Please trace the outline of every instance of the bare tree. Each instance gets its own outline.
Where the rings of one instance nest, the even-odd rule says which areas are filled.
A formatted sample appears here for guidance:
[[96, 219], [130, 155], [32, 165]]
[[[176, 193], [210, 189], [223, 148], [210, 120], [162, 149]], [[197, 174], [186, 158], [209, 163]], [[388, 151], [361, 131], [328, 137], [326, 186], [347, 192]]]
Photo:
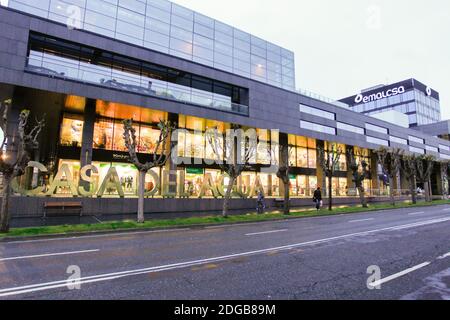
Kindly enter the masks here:
[[364, 180], [369, 176], [368, 163], [364, 159], [361, 152], [356, 152], [351, 148], [347, 153], [347, 164], [352, 173], [353, 178], [353, 182], [354, 182], [359, 194], [361, 204], [364, 209], [368, 207], [367, 201], [365, 195]]
[[401, 168], [401, 158], [403, 154], [403, 150], [397, 148], [389, 149], [382, 147], [376, 151], [375, 151], [377, 155], [378, 159], [378, 163], [381, 167], [384, 175], [389, 178], [389, 184], [390, 188], [389, 193], [392, 205], [394, 206], [396, 205], [394, 193], [394, 178], [397, 177], [400, 172]]
[[449, 179], [448, 172], [450, 164], [450, 161], [446, 160], [441, 160], [443, 161], [440, 161], [441, 184], [443, 199], [448, 199], [449, 193]]
[[332, 184], [332, 179], [337, 168], [341, 157], [344, 153], [344, 150], [338, 145], [334, 143], [329, 143], [326, 151], [323, 147], [318, 147], [319, 163], [324, 173], [328, 179], [328, 207], [331, 212], [333, 207]]
[[171, 150], [167, 144], [171, 135], [173, 128], [172, 124], [168, 121], [160, 121], [158, 125], [160, 132], [158, 140], [156, 142], [156, 146], [151, 157], [151, 161], [143, 163], [139, 160], [137, 153], [137, 143], [136, 130], [133, 126], [133, 119], [123, 121], [124, 131], [123, 135], [129, 155], [129, 159], [137, 168], [139, 172], [138, 191], [138, 223], [144, 223], [145, 221], [144, 211], [145, 183], [145, 178], [148, 171], [156, 167], [161, 167], [165, 165], [170, 156]]
[[418, 182], [424, 185], [425, 201], [430, 202], [432, 201], [430, 186], [430, 179], [433, 172], [434, 166], [436, 159], [433, 155], [421, 155], [416, 157], [417, 179]]
[[229, 179], [228, 185], [225, 193], [222, 213], [223, 217], [228, 217], [229, 205], [235, 183], [243, 171], [251, 169], [250, 161], [253, 159], [256, 154], [256, 132], [254, 137], [246, 137], [242, 134], [242, 130], [237, 125], [233, 125], [231, 129], [227, 133], [225, 138], [223, 134], [219, 134], [217, 128], [213, 130], [208, 130], [206, 135], [209, 143], [216, 158], [215, 160], [222, 170], [228, 175]]
[[291, 169], [289, 161], [289, 155], [292, 150], [289, 146], [280, 145], [280, 161], [277, 173], [277, 177], [282, 181], [284, 188], [284, 200], [283, 211], [284, 215], [290, 215], [290, 187], [289, 189], [290, 181], [290, 169]]
[[402, 171], [405, 176], [406, 180], [407, 179], [410, 190], [412, 202], [414, 204], [418, 203], [417, 202], [417, 177], [416, 156], [413, 154], [403, 155], [402, 167]]
[[18, 139], [11, 141], [7, 139], [8, 131], [8, 119], [10, 108], [9, 103], [2, 105], [2, 114], [1, 125], [4, 135], [0, 151], [0, 171], [3, 177], [3, 196], [0, 211], [0, 232], [5, 233], [9, 232], [10, 215], [9, 208], [9, 202], [11, 194], [11, 183], [15, 178], [23, 175], [31, 159], [31, 155], [39, 148], [39, 144], [38, 139], [41, 132], [45, 125], [45, 119], [40, 120], [36, 119], [36, 123], [32, 129], [28, 130], [30, 111], [26, 109], [20, 112], [17, 130]]

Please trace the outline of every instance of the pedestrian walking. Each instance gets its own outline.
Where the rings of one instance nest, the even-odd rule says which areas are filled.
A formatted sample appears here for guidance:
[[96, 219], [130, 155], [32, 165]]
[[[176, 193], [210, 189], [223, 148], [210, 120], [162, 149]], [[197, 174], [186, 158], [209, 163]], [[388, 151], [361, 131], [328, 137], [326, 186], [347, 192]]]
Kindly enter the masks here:
[[316, 206], [316, 209], [319, 211], [322, 205], [322, 196], [321, 189], [319, 186], [315, 191], [313, 196], [313, 200]]
[[263, 214], [264, 212], [265, 207], [265, 203], [264, 199], [265, 199], [264, 195], [262, 191], [259, 191], [257, 199], [257, 213], [259, 214]]

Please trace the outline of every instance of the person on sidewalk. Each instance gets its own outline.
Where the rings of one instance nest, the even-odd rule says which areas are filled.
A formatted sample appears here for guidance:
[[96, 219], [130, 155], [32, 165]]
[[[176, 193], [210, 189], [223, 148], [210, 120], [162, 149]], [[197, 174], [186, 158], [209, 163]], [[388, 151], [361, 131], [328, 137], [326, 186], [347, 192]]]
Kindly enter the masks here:
[[319, 186], [315, 191], [313, 196], [313, 200], [316, 206], [316, 209], [319, 211], [322, 205], [322, 196], [321, 189]]
[[257, 213], [259, 214], [263, 214], [265, 209], [265, 199], [264, 195], [262, 191], [259, 191], [257, 199]]

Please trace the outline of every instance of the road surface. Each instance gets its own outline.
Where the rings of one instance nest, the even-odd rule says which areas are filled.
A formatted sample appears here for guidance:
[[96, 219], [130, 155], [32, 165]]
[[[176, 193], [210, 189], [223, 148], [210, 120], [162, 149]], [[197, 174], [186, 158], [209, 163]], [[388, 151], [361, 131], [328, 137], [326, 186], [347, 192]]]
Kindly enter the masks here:
[[141, 232], [13, 242], [0, 242], [0, 299], [236, 299], [434, 299], [450, 299], [450, 205], [403, 209], [376, 212], [240, 225], [152, 232]]

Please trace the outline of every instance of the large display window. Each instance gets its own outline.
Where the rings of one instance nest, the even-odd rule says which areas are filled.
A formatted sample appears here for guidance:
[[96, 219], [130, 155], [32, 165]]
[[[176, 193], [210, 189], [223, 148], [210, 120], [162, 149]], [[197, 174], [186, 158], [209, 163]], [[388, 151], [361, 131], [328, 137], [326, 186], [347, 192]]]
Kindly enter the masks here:
[[[365, 161], [368, 166], [367, 165], [367, 169], [370, 173], [371, 169], [371, 164], [370, 151], [367, 149], [356, 147], [354, 147], [354, 153], [356, 161], [360, 164], [363, 162], [361, 161]], [[362, 171], [362, 166], [360, 166], [359, 170]]]
[[[224, 123], [190, 116], [179, 115], [179, 128], [185, 130], [180, 130], [178, 134], [178, 156], [182, 157], [215, 160], [217, 159], [217, 155], [215, 155], [208, 139], [205, 134], [206, 130], [217, 129], [219, 134], [219, 148], [222, 152], [223, 144], [223, 139], [221, 136], [230, 126]], [[221, 154], [219, 158], [223, 158]]]
[[[338, 197], [345, 197], [350, 195], [349, 190], [348, 182], [347, 178], [339, 177], [333, 177], [332, 180], [332, 195]], [[328, 179], [327, 177], [326, 181], [327, 191], [328, 189]]]
[[193, 197], [191, 198], [199, 197], [200, 195], [204, 177], [204, 170], [202, 169], [192, 168], [187, 168], [186, 170], [185, 168], [184, 190], [188, 197]]
[[96, 121], [94, 128], [93, 148], [98, 149], [113, 150], [113, 142], [114, 122], [110, 120], [104, 119], [100, 119]]
[[[139, 141], [138, 152], [143, 153], [154, 153], [156, 150], [160, 135], [160, 131], [149, 126], [141, 125], [140, 128]], [[159, 152], [157, 153], [161, 152], [161, 148], [164, 146], [160, 146]]]
[[262, 129], [257, 129], [257, 135], [258, 143], [257, 148], [256, 163], [264, 165], [270, 165], [272, 161], [272, 163], [277, 163], [277, 158], [274, 158], [275, 150], [271, 146], [271, 142], [275, 140], [275, 137], [271, 137], [271, 131]]
[[[217, 187], [221, 184], [221, 188], [225, 194], [229, 181], [229, 177], [219, 170], [212, 169], [192, 168], [186, 168], [178, 172], [178, 175], [184, 175], [184, 191], [185, 195], [192, 198], [203, 197], [213, 197], [214, 195], [212, 191], [209, 187], [211, 184]], [[264, 194], [268, 197], [275, 197], [279, 196], [279, 180], [276, 175], [270, 174], [251, 172], [243, 172], [236, 182], [236, 190], [246, 197], [250, 196], [253, 197], [256, 195], [251, 192], [256, 191], [260, 188], [264, 189]], [[204, 180], [208, 177], [209, 181]], [[221, 194], [215, 194], [219, 196]]]
[[305, 168], [316, 169], [317, 165], [317, 159], [316, 142], [314, 139], [298, 136], [290, 135], [288, 136], [289, 154], [289, 160], [290, 166], [294, 167]]
[[61, 124], [60, 137], [60, 144], [63, 146], [77, 147], [81, 147], [82, 141], [83, 129], [84, 123], [82, 115], [71, 114], [65, 113]]
[[[111, 167], [114, 167], [118, 175], [120, 184], [126, 197], [133, 197], [137, 195], [139, 173], [137, 169], [134, 165], [125, 163], [93, 162], [92, 165], [96, 167], [98, 172], [98, 182], [103, 183]], [[64, 160], [60, 160], [58, 168], [60, 172], [63, 165], [67, 166], [75, 186], [79, 186], [80, 176], [80, 161]], [[154, 190], [155, 187], [162, 185], [161, 176], [161, 168], [153, 168], [152, 170], [156, 175], [147, 174], [146, 179], [145, 188], [146, 192]], [[72, 192], [69, 187], [58, 187], [54, 194], [59, 195], [72, 196]], [[103, 196], [110, 196], [117, 197], [119, 191], [113, 187], [109, 187], [105, 192]], [[61, 181], [67, 181], [65, 174], [61, 176]], [[159, 181], [154, 180], [157, 176]]]
[[[81, 167], [80, 165], [80, 161], [64, 160], [60, 160], [58, 164], [58, 169], [60, 172], [63, 165], [68, 167], [71, 177], [72, 181], [73, 181], [75, 186], [78, 186], [79, 182], [80, 172]], [[71, 192], [70, 187], [67, 186], [65, 187], [58, 187], [55, 192], [56, 195], [67, 196], [72, 196], [72, 190]], [[61, 178], [61, 181], [67, 181], [68, 177], [64, 174]]]
[[[347, 170], [347, 165], [346, 146], [343, 144], [338, 144], [327, 142], [325, 142], [325, 149], [327, 152], [327, 154], [330, 158], [332, 152], [336, 152], [338, 149], [341, 153], [338, 162], [336, 165], [335, 170], [336, 171], [346, 172]], [[335, 150], [330, 150], [332, 148]]]
[[[124, 131], [122, 121], [107, 119], [98, 119], [95, 124], [94, 131], [93, 147], [96, 149], [100, 149], [124, 152], [128, 151], [125, 145], [125, 142], [123, 137]], [[136, 130], [137, 140], [137, 149], [139, 153], [152, 153], [155, 151], [160, 134], [159, 130], [152, 127], [152, 126], [135, 123], [134, 126]], [[160, 152], [161, 150], [162, 146], [160, 146]]]
[[[135, 166], [131, 164], [120, 163], [93, 162], [93, 165], [98, 168], [99, 174], [99, 180], [103, 182], [111, 167], [115, 168], [119, 177], [121, 187], [122, 187], [125, 196], [137, 196], [139, 177], [139, 172]], [[156, 186], [161, 184], [161, 168], [153, 168], [152, 171], [158, 176], [160, 181], [155, 181], [153, 175], [147, 174], [145, 180], [145, 192], [152, 191]], [[106, 195], [111, 195], [116, 196], [118, 191], [112, 188], [105, 192]]]
[[123, 137], [124, 131], [122, 120], [127, 119], [133, 119], [133, 126], [136, 130], [137, 142], [137, 151], [140, 153], [153, 153], [156, 149], [160, 134], [160, 130], [156, 128], [159, 121], [167, 120], [167, 113], [148, 109], [97, 100], [96, 109], [98, 116], [94, 126], [94, 131], [93, 148], [115, 151], [126, 152], [127, 150]]
[[317, 177], [315, 176], [295, 175], [290, 175], [290, 195], [293, 197], [311, 197], [317, 187]]

